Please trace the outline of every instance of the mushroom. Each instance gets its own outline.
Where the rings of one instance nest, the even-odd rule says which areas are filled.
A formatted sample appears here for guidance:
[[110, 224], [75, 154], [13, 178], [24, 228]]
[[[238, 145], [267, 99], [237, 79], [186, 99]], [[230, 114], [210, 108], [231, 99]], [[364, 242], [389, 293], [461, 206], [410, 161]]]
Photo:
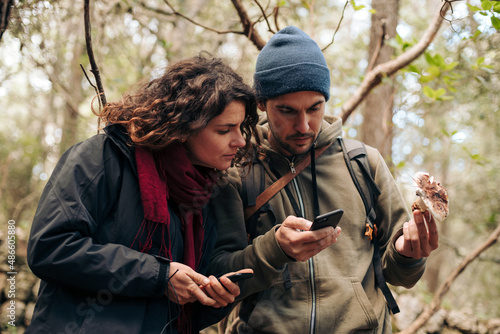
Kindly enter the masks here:
[[448, 195], [446, 189], [430, 175], [424, 172], [418, 172], [414, 175], [413, 179], [417, 197], [411, 208], [414, 210], [419, 210], [422, 212], [429, 210], [436, 222], [442, 222], [447, 217], [449, 212], [448, 201]]

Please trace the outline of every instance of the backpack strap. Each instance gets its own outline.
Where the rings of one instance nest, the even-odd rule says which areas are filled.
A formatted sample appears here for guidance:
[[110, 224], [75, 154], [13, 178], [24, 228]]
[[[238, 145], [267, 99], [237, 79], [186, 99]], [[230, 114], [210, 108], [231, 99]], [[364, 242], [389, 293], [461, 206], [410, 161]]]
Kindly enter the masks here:
[[[273, 197], [292, 180], [304, 170], [311, 162], [310, 152], [295, 166], [295, 170], [289, 172], [276, 181], [270, 186], [260, 193], [252, 204], [245, 207], [245, 220], [248, 220], [254, 213], [258, 211], [260, 207], [266, 203]], [[313, 151], [316, 158], [320, 156], [330, 145], [327, 145]]]
[[343, 139], [339, 137], [339, 141], [343, 151], [345, 162], [354, 183], [362, 199], [365, 206], [366, 216], [366, 230], [365, 234], [374, 244], [373, 264], [377, 283], [382, 291], [390, 309], [393, 314], [399, 313], [399, 308], [387, 284], [383, 275], [380, 250], [377, 235], [377, 226], [375, 225], [376, 215], [374, 208], [376, 201], [381, 192], [379, 188], [376, 184], [372, 176], [365, 145], [359, 141], [351, 139]]

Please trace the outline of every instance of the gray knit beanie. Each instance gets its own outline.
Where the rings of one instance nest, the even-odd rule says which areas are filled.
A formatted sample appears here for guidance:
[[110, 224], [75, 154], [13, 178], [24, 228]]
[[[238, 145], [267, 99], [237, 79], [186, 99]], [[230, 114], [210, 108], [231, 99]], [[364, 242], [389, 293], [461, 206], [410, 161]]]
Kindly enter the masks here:
[[330, 72], [327, 66], [326, 61], [318, 45], [305, 33], [292, 25], [281, 30], [274, 35], [263, 48], [258, 56], [256, 64], [256, 71], [254, 75], [254, 88], [256, 89], [259, 101], [290, 93], [301, 91], [315, 91], [323, 94], [326, 100], [329, 100], [330, 82]]

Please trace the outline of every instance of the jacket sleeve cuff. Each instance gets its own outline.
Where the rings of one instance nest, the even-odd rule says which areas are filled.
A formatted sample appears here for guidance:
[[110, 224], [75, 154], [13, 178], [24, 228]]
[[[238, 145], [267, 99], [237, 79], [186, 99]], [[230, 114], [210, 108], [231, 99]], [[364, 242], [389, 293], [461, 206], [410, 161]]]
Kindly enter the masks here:
[[158, 278], [157, 283], [155, 287], [154, 294], [162, 296], [165, 292], [168, 286], [169, 281], [170, 267], [170, 261], [167, 259], [159, 256], [155, 256], [155, 257], [158, 261], [159, 265]]
[[276, 238], [276, 233], [277, 229], [282, 225], [277, 225], [267, 233], [260, 237], [258, 241], [259, 247], [262, 253], [267, 259], [268, 264], [277, 270], [282, 270], [285, 264], [294, 260], [287, 256], [279, 244]]

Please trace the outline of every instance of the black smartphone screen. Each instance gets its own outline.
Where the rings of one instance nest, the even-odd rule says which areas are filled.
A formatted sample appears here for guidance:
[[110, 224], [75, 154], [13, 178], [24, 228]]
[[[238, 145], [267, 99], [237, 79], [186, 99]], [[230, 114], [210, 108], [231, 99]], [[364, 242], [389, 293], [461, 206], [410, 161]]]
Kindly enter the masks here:
[[310, 229], [312, 231], [320, 229], [329, 226], [331, 226], [335, 228], [338, 224], [343, 214], [343, 209], [338, 209], [322, 215], [317, 216], [314, 220], [312, 225]]

